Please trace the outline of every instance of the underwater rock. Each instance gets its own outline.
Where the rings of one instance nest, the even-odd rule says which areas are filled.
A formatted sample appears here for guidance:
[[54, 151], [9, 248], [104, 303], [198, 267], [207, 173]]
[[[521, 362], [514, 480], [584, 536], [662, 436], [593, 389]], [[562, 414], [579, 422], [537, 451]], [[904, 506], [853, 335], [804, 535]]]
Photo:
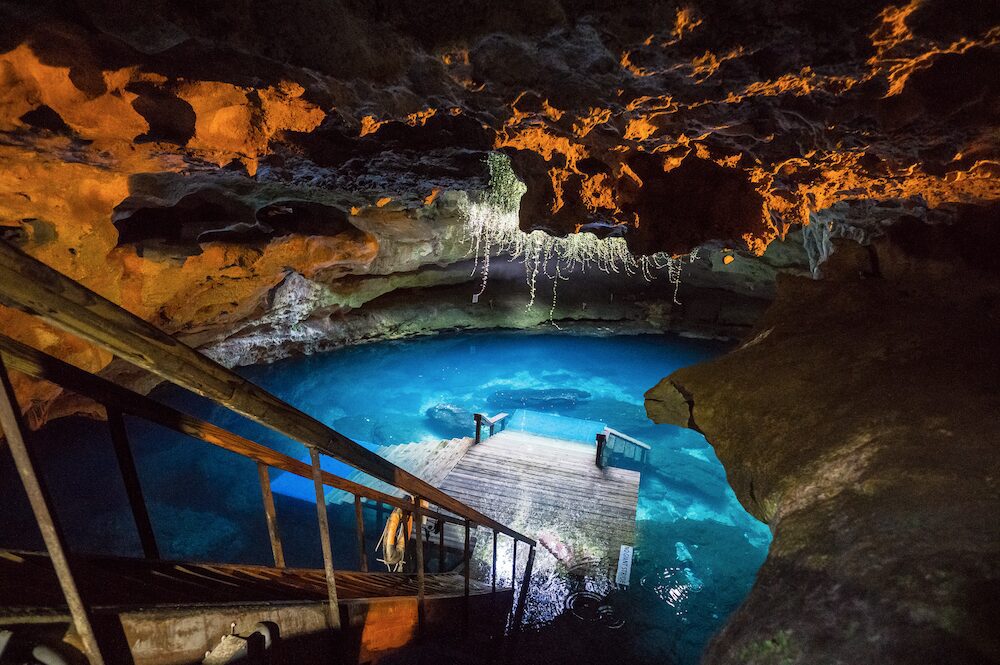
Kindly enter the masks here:
[[440, 403], [429, 408], [425, 411], [425, 415], [438, 430], [454, 436], [466, 435], [472, 429], [474, 420], [471, 412], [461, 407], [446, 403]]
[[582, 390], [569, 388], [554, 388], [550, 389], [519, 389], [505, 390], [494, 392], [488, 399], [489, 405], [500, 408], [515, 408], [519, 407], [533, 409], [544, 410], [574, 406], [591, 398], [591, 393]]

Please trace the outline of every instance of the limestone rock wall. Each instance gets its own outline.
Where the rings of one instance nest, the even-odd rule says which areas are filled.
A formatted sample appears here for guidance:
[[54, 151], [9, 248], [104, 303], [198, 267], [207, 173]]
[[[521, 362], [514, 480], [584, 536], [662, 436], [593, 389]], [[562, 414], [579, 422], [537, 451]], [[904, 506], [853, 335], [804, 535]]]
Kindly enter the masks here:
[[778, 298], [742, 346], [718, 360], [676, 371], [647, 394], [647, 411], [654, 420], [699, 428], [713, 445], [742, 504], [774, 531], [773, 545], [750, 596], [708, 650], [706, 663], [983, 663], [1000, 661], [1000, 642], [994, 629], [1000, 578], [1000, 525], [994, 517], [1000, 501], [1000, 443], [994, 422], [1000, 409], [1000, 352], [993, 341], [1000, 338], [1000, 275], [988, 255], [997, 233], [995, 208], [970, 213], [971, 219], [952, 230], [904, 223], [864, 252], [846, 245], [827, 263], [825, 280], [779, 279]]

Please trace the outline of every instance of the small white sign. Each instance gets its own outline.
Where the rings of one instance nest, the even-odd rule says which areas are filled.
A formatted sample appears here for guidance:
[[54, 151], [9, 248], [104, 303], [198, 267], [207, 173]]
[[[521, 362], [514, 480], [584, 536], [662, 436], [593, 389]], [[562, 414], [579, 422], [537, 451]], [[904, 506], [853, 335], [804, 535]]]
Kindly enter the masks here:
[[474, 304], [478, 303], [479, 299], [479, 295], [478, 293], [472, 295], [472, 303]]
[[620, 549], [617, 572], [615, 580], [616, 584], [623, 586], [629, 586], [633, 555], [633, 547], [629, 545], [621, 545]]

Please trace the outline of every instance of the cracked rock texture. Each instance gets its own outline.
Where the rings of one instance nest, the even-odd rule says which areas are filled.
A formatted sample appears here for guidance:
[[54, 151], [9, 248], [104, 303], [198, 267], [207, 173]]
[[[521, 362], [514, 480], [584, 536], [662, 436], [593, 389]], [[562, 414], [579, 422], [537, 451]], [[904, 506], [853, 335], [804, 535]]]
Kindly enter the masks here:
[[751, 594], [707, 651], [706, 663], [1000, 663], [1000, 640], [995, 629], [1000, 597], [1000, 442], [995, 425], [1000, 406], [1000, 353], [994, 344], [1000, 333], [1000, 274], [989, 256], [997, 235], [995, 207], [959, 224], [960, 235], [913, 223], [898, 225], [868, 251], [846, 249], [833, 255], [822, 281], [782, 277], [777, 298], [746, 343], [718, 360], [676, 371], [647, 394], [647, 411], [654, 420], [698, 428], [713, 445], [743, 506], [771, 526], [775, 540]]

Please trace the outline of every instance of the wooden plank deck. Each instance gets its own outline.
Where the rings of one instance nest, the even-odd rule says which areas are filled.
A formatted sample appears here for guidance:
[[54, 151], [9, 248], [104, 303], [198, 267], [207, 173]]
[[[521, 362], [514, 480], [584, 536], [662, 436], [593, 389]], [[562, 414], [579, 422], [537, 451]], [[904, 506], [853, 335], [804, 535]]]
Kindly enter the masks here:
[[[595, 464], [595, 447], [507, 429], [472, 447], [443, 480], [441, 490], [533, 538], [564, 544], [572, 556], [562, 563], [571, 567], [584, 566], [594, 573], [614, 574], [620, 546], [634, 543], [640, 473], [616, 468], [598, 469]], [[484, 531], [480, 531], [480, 541], [491, 542]], [[546, 549], [539, 546], [539, 555]]]
[[[81, 571], [81, 589], [95, 608], [116, 607], [191, 606], [218, 603], [325, 601], [328, 595], [323, 569], [279, 569], [265, 566], [158, 561], [112, 557], [90, 556], [75, 559]], [[0, 550], [0, 617], [49, 610], [64, 611], [65, 602], [49, 557], [44, 553]], [[340, 601], [369, 598], [414, 597], [418, 594], [416, 574], [337, 571], [335, 575]], [[432, 574], [425, 575], [425, 594], [427, 598], [459, 596], [463, 594], [464, 580], [458, 573]], [[470, 589], [473, 594], [489, 593], [489, 585], [473, 582]]]

